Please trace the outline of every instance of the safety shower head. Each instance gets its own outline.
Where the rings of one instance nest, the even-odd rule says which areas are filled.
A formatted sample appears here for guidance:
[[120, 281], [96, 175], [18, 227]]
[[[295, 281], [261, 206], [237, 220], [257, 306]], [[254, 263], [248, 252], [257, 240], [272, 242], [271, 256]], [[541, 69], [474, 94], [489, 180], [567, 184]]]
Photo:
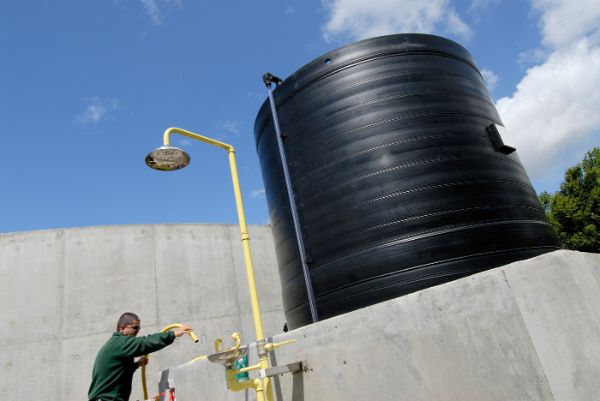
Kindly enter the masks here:
[[152, 151], [146, 156], [145, 161], [146, 165], [153, 169], [163, 171], [171, 171], [180, 169], [186, 167], [190, 161], [190, 156], [183, 150], [176, 147], [168, 146], [162, 146]]

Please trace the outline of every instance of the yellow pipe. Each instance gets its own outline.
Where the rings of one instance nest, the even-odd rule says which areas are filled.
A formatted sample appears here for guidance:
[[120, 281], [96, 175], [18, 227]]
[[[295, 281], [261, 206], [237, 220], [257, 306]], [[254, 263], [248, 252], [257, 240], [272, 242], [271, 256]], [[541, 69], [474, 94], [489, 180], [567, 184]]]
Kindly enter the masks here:
[[[238, 382], [235, 378], [235, 371], [228, 369], [226, 371], [226, 378], [228, 389], [232, 391], [236, 392], [251, 388], [254, 388], [256, 395], [256, 401], [265, 401], [265, 392], [266, 388], [263, 382], [259, 379], [250, 380], [245, 382]], [[269, 398], [267, 392], [267, 400]]]
[[203, 356], [199, 356], [189, 361], [188, 363], [193, 363], [207, 358], [209, 356], [207, 355], [201, 355]]
[[[141, 378], [144, 400], [148, 399], [147, 383], [146, 378], [146, 370], [145, 365], [141, 365]], [[164, 327], [160, 332], [165, 332], [174, 328], [182, 327], [182, 324], [176, 323]], [[196, 344], [198, 342], [198, 338], [195, 333], [192, 331], [187, 333]], [[148, 358], [148, 355], [144, 355], [144, 358]]]
[[[256, 394], [256, 397], [257, 401], [265, 401], [265, 394], [267, 386], [263, 386], [263, 381], [262, 383], [260, 379], [256, 379], [252, 382], [254, 382], [254, 386]], [[267, 394], [267, 399], [268, 397], [268, 392]]]
[[[251, 253], [242, 199], [236, 164], [234, 147], [230, 146], [228, 150], [232, 180], [236, 202], [242, 245], [244, 256], [252, 309], [257, 341], [264, 341], [264, 335], [261, 315]], [[260, 386], [260, 391], [256, 387], [257, 401], [259, 401], [259, 395], [263, 401], [266, 395], [266, 401], [273, 401], [270, 378], [265, 377]], [[266, 353], [261, 356], [259, 361], [260, 369], [267, 369], [269, 366], [268, 358]], [[261, 382], [258, 378], [254, 382]]]
[[[219, 147], [228, 151], [229, 161], [238, 218], [245, 264], [249, 288], [252, 312], [257, 341], [264, 341], [264, 335], [261, 314], [256, 287], [256, 284], [246, 223], [235, 157], [235, 152], [233, 146], [177, 127], [171, 127], [165, 130], [163, 137], [163, 144], [170, 147], [170, 135], [175, 133]], [[270, 379], [268, 377], [263, 379], [261, 386], [261, 397], [265, 392], [267, 401], [273, 401]], [[262, 369], [267, 369], [269, 366], [268, 358], [265, 352], [265, 355], [260, 356], [260, 365]]]
[[228, 150], [231, 146], [225, 143], [203, 136], [180, 128], [175, 127], [171, 127], [166, 129], [163, 135], [163, 142], [165, 146], [170, 146], [170, 136], [172, 133], [176, 133], [210, 144]]
[[[236, 164], [234, 147], [230, 146], [228, 150], [232, 180], [238, 216], [241, 237], [250, 295], [254, 324], [256, 333], [257, 341], [264, 341], [264, 335], [261, 315], [251, 254], [247, 229]], [[273, 401], [273, 394], [271, 388], [270, 378], [266, 377], [261, 381], [255, 378], [254, 382], [260, 382], [260, 390], [255, 386], [257, 401], [264, 401], [266, 396], [266, 401]], [[261, 356], [259, 361], [260, 369], [267, 369], [269, 366], [268, 358], [266, 353]]]
[[235, 374], [245, 373], [254, 370], [261, 369], [261, 365], [260, 363], [255, 365], [250, 366], [237, 370], [234, 371]]
[[235, 157], [235, 152], [233, 147], [229, 146], [228, 152], [229, 158], [232, 181], [234, 192], [239, 223], [243, 251], [249, 288], [253, 317], [257, 340], [259, 341], [264, 340], [264, 335], [260, 309], [256, 287], [256, 284], [249, 242], [249, 236], [247, 230], [246, 222], [241, 193]]
[[291, 344], [296, 342], [296, 339], [288, 339], [290, 340], [286, 340], [279, 343], [267, 343], [264, 348], [266, 352], [271, 352], [275, 350], [275, 349], [285, 345]]
[[143, 392], [144, 400], [146, 400], [148, 399], [148, 395], [146, 379], [146, 370], [145, 365], [142, 365], [141, 368], [141, 379]]
[[[165, 332], [174, 328], [179, 328], [183, 326], [182, 324], [176, 323], [164, 327], [161, 331], [161, 332]], [[199, 340], [195, 333], [192, 331], [185, 333], [187, 334], [191, 337], [195, 344], [196, 343], [199, 341]]]

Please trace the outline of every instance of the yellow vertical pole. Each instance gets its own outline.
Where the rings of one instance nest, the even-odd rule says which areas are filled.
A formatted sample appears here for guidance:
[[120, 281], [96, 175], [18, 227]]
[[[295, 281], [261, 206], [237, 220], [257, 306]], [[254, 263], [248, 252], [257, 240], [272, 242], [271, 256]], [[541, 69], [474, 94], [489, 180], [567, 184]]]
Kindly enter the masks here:
[[[250, 248], [246, 222], [240, 188], [234, 148], [230, 146], [228, 151], [232, 180], [241, 236], [244, 257], [249, 286], [252, 310], [256, 334], [258, 343], [264, 339], [264, 335], [260, 309]], [[266, 401], [273, 401], [273, 396], [270, 379], [265, 377], [262, 384], [262, 389], [256, 388], [258, 401], [260, 393], [264, 393]], [[265, 352], [260, 358], [259, 363], [262, 369], [267, 369], [269, 365], [267, 356]]]
[[235, 153], [234, 148], [230, 146], [228, 150], [230, 167], [238, 218], [245, 264], [249, 287], [253, 317], [256, 332], [257, 340], [264, 340], [264, 336], [260, 309], [252, 260], [246, 223], [241, 194], [235, 157]]

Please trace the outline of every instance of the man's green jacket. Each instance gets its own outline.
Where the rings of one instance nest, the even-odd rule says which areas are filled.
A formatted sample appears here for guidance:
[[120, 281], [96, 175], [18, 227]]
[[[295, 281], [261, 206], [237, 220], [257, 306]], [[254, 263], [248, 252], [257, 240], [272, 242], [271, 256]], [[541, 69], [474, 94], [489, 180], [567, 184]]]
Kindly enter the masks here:
[[164, 333], [158, 333], [142, 337], [127, 336], [118, 332], [114, 332], [110, 339], [106, 342], [97, 355], [94, 365], [91, 384], [88, 393], [88, 400], [119, 401], [128, 401], [131, 391], [131, 386], [133, 374], [138, 365], [134, 363], [134, 357], [145, 355], [159, 350], [171, 344], [175, 339], [175, 335], [171, 330]]

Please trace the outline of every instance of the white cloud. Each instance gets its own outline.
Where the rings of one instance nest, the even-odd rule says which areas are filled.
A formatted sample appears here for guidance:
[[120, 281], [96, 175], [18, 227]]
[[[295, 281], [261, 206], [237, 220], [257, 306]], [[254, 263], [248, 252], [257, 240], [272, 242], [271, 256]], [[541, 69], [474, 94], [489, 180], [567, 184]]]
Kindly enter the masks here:
[[533, 0], [533, 8], [540, 16], [540, 28], [544, 47], [519, 55], [519, 62], [538, 60], [538, 65], [528, 69], [513, 95], [499, 100], [496, 106], [508, 130], [509, 141], [516, 145], [521, 159], [528, 172], [533, 179], [542, 177], [550, 171], [556, 172], [558, 164], [563, 169], [580, 161], [573, 159], [582, 147], [590, 148], [600, 143], [600, 79], [600, 2], [587, 0]]
[[568, 46], [585, 36], [597, 44], [600, 37], [600, 2], [597, 0], [533, 0], [533, 9], [537, 12], [541, 14], [540, 21], [541, 29], [543, 37], [543, 43], [547, 46], [556, 49]]
[[254, 199], [259, 198], [264, 198], [265, 196], [265, 189], [263, 188], [264, 189], [259, 189], [251, 191], [250, 196], [250, 197]]
[[524, 68], [528, 66], [537, 64], [542, 63], [548, 58], [548, 51], [541, 48], [536, 48], [538, 49], [533, 49], [529, 50], [519, 53], [518, 58], [518, 64]]
[[472, 32], [470, 28], [460, 17], [457, 12], [453, 10], [449, 10], [447, 17], [447, 31], [456, 35], [461, 38], [468, 39], [472, 36]]
[[85, 110], [76, 116], [76, 121], [82, 124], [98, 124], [100, 121], [109, 119], [109, 113], [110, 113], [118, 109], [119, 103], [117, 99], [102, 99], [98, 97], [92, 97], [84, 99], [87, 104]]
[[[146, 12], [152, 21], [156, 25], [161, 25], [163, 22], [163, 18], [161, 10], [156, 0], [140, 0]], [[174, 6], [182, 10], [183, 5], [181, 0], [161, 0], [162, 5], [169, 7]]]
[[330, 12], [330, 17], [323, 30], [324, 38], [329, 41], [342, 35], [348, 34], [354, 39], [359, 39], [388, 34], [407, 32], [432, 33], [438, 31], [457, 35], [462, 38], [467, 38], [472, 34], [469, 27], [449, 4], [450, 0], [405, 0], [401, 2], [394, 0], [378, 0], [376, 3], [362, 0], [323, 0], [324, 7]]
[[153, 22], [154, 24], [158, 25], [162, 24], [162, 16], [158, 7], [155, 0], [140, 0], [142, 3], [148, 15]]
[[516, 145], [522, 161], [531, 175], [540, 174], [558, 161], [560, 152], [572, 144], [589, 141], [600, 143], [600, 84], [600, 47], [592, 47], [587, 39], [582, 39], [571, 47], [555, 51], [544, 64], [529, 69], [512, 96], [499, 99], [496, 106], [508, 131], [509, 141]]
[[239, 131], [238, 122], [232, 121], [225, 121], [223, 124], [223, 128], [227, 131], [235, 135], [239, 135]]
[[482, 75], [487, 88], [490, 93], [493, 92], [499, 79], [499, 77], [491, 70], [487, 68], [482, 68], [480, 72], [481, 72]]

